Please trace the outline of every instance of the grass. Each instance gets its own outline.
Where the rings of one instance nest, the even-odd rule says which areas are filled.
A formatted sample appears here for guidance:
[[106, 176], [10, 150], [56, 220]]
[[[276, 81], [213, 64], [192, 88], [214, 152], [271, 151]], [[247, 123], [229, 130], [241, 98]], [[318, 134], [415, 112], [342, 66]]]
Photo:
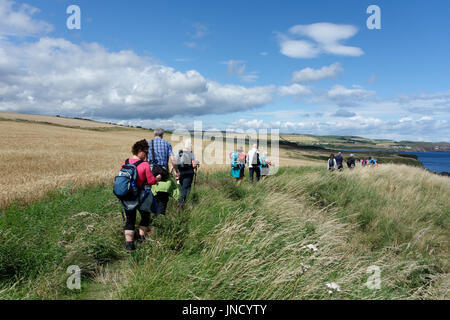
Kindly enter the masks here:
[[48, 194], [46, 199], [27, 206], [14, 205], [1, 213], [0, 220], [0, 236], [2, 245], [0, 249], [0, 279], [1, 283], [0, 298], [23, 299], [57, 299], [71, 293], [65, 288], [66, 270], [68, 266], [76, 264], [83, 270], [82, 275], [87, 279], [92, 278], [99, 267], [119, 258], [123, 255], [119, 247], [122, 242], [120, 236], [121, 219], [120, 214], [117, 210], [117, 202], [112, 199], [109, 188], [103, 186], [75, 191], [68, 186]]
[[[234, 184], [227, 171], [200, 174], [196, 188], [191, 194], [186, 210], [181, 214], [175, 214], [175, 204], [170, 201], [167, 215], [153, 221], [156, 231], [153, 239], [128, 256], [123, 253], [123, 238], [120, 208], [108, 185], [78, 189], [68, 186], [52, 193], [44, 199], [27, 206], [13, 205], [0, 214], [0, 299], [98, 299], [103, 298], [126, 299], [449, 299], [449, 277], [448, 249], [450, 208], [450, 180], [413, 167], [386, 164], [377, 168], [362, 168], [331, 173], [319, 167], [295, 167], [283, 168], [262, 183], [251, 185], [246, 181], [239, 187]], [[82, 267], [82, 290], [66, 290], [66, 269], [71, 263]], [[368, 268], [374, 265], [381, 269], [381, 290], [369, 290], [366, 285]], [[339, 283], [341, 291], [330, 294], [325, 285], [329, 282]], [[311, 244], [317, 247], [317, 252], [306, 247]]]

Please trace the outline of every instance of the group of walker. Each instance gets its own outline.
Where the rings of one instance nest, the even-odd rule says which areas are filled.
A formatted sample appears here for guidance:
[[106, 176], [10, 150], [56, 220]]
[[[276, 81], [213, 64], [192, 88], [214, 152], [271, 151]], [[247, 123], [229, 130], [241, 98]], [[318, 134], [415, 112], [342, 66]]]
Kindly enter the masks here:
[[[170, 142], [163, 139], [164, 129], [155, 129], [154, 134], [154, 139], [149, 142], [144, 139], [136, 142], [131, 149], [133, 156], [125, 161], [115, 179], [114, 188], [114, 193], [122, 203], [125, 215], [125, 248], [128, 253], [136, 249], [135, 242], [142, 243], [146, 240], [147, 234], [154, 230], [149, 230], [153, 213], [155, 217], [166, 214], [168, 202], [170, 197], [178, 201], [178, 211], [182, 211], [193, 182], [200, 163], [195, 158], [190, 140], [186, 141], [183, 149], [174, 154]], [[139, 233], [135, 235], [136, 211], [140, 211], [141, 219], [139, 225]], [[169, 161], [173, 167], [169, 171]]]
[[[338, 152], [338, 154], [335, 158], [334, 154], [331, 154], [327, 162], [327, 169], [331, 171], [337, 170], [341, 172], [344, 168], [343, 163], [344, 163], [344, 159], [341, 152]], [[369, 158], [371, 159], [364, 158], [360, 159], [361, 167], [369, 166], [370, 167], [377, 167], [378, 165], [378, 161], [372, 157]], [[346, 161], [345, 161], [349, 169], [352, 169], [356, 167], [356, 161], [355, 156], [352, 152], [349, 157]]]
[[269, 169], [272, 164], [270, 160], [267, 155], [267, 152], [264, 152], [262, 157], [257, 147], [257, 144], [253, 144], [252, 147], [246, 155], [244, 152], [244, 148], [241, 146], [238, 147], [236, 152], [230, 153], [231, 170], [231, 174], [236, 180], [238, 185], [240, 185], [245, 175], [244, 173], [246, 164], [248, 165], [250, 180], [252, 184], [254, 181], [254, 177], [256, 174], [256, 182], [265, 179], [268, 174], [269, 176]]
[[[153, 213], [155, 217], [165, 214], [170, 196], [178, 202], [178, 212], [183, 211], [184, 205], [196, 176], [199, 163], [195, 158], [190, 140], [186, 141], [184, 148], [173, 154], [171, 143], [163, 139], [164, 129], [155, 129], [154, 134], [154, 139], [150, 141], [144, 139], [136, 142], [131, 149], [133, 156], [125, 161], [115, 179], [114, 188], [114, 193], [120, 200], [124, 208], [125, 232], [125, 246], [127, 253], [136, 249], [135, 240], [139, 243], [143, 243], [146, 239], [148, 232], [153, 233], [149, 229]], [[250, 182], [254, 182], [256, 175], [256, 182], [266, 178], [272, 164], [265, 151], [262, 157], [255, 143], [251, 148], [246, 155], [243, 147], [239, 146], [236, 152], [230, 152], [231, 174], [236, 180], [238, 186], [243, 182], [246, 164], [249, 170]], [[343, 170], [344, 159], [340, 151], [336, 157], [332, 153], [327, 163], [328, 170]], [[377, 166], [378, 162], [372, 156], [369, 160], [365, 158], [361, 159], [361, 166]], [[357, 165], [353, 153], [346, 161], [348, 168], [352, 169]], [[141, 217], [138, 234], [135, 233], [136, 215], [139, 210]], [[169, 161], [172, 165], [169, 171]]]
[[[149, 227], [153, 216], [165, 215], [170, 197], [179, 202], [177, 212], [183, 211], [185, 203], [195, 179], [199, 163], [195, 158], [190, 140], [187, 140], [183, 149], [174, 154], [170, 142], [163, 139], [164, 129], [157, 128], [154, 132], [154, 139], [150, 141], [144, 139], [136, 142], [131, 149], [133, 156], [123, 162], [121, 169], [115, 178], [113, 191], [122, 204], [124, 210], [123, 218], [125, 222], [125, 248], [128, 253], [136, 249], [135, 240], [140, 244], [146, 241], [148, 233], [152, 234], [154, 229]], [[263, 179], [268, 175], [271, 162], [267, 157], [267, 152], [260, 156], [256, 143], [248, 153], [244, 154], [243, 147], [239, 147], [236, 152], [230, 153], [231, 163], [231, 172], [240, 185], [244, 176], [245, 164], [249, 165], [250, 181], [253, 182], [256, 174], [256, 181]], [[137, 233], [135, 232], [137, 210], [141, 217]], [[169, 161], [172, 167], [169, 171]]]

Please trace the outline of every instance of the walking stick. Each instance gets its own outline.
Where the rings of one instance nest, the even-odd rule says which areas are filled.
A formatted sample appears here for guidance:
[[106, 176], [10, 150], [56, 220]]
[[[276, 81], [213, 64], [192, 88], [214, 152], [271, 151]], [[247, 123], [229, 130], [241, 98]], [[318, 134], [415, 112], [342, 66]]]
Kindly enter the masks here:
[[193, 183], [194, 188], [195, 188], [197, 176], [197, 167], [194, 171], [194, 185]]
[[200, 165], [200, 164], [197, 160], [197, 164], [194, 170], [194, 184], [193, 182], [194, 188], [195, 188], [197, 176], [197, 172]]

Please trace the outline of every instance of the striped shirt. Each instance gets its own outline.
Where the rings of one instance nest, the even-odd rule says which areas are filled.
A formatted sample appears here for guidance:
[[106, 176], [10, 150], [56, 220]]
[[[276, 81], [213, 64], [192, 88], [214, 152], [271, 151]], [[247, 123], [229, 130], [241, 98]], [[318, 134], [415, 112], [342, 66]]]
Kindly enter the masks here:
[[149, 150], [148, 155], [149, 163], [152, 167], [153, 164], [158, 164], [164, 166], [168, 169], [168, 161], [170, 156], [173, 156], [172, 148], [171, 144], [167, 141], [162, 139], [159, 137], [155, 137], [154, 142], [154, 150], [156, 161], [156, 162], [153, 161], [152, 152], [152, 141], [153, 140], [149, 141]]

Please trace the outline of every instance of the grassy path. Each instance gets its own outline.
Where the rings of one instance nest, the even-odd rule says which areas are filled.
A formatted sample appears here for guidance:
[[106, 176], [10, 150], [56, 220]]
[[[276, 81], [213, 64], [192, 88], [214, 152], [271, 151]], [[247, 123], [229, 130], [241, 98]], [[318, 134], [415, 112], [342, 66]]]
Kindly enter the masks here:
[[[175, 207], [173, 203], [169, 205], [168, 214], [155, 220], [155, 241], [149, 241], [131, 255], [124, 254], [123, 225], [119, 205], [108, 186], [73, 190], [68, 187], [55, 192], [45, 199], [25, 207], [13, 206], [0, 213], [0, 299], [312, 299], [384, 299], [407, 298], [448, 298], [449, 282], [448, 250], [450, 207], [449, 181], [415, 168], [396, 166], [331, 174], [322, 169], [307, 167], [282, 169], [276, 176], [254, 186], [246, 182], [237, 188], [226, 171], [200, 176], [196, 190], [191, 195], [189, 204], [183, 214], [173, 214]], [[68, 275], [65, 271], [69, 265], [78, 265], [82, 270], [82, 290], [68, 290], [65, 285]], [[382, 278], [381, 290], [369, 290], [366, 285], [368, 268], [373, 265], [380, 267]], [[329, 293], [325, 283], [338, 283], [342, 290]], [[408, 176], [409, 170], [417, 170]]]

